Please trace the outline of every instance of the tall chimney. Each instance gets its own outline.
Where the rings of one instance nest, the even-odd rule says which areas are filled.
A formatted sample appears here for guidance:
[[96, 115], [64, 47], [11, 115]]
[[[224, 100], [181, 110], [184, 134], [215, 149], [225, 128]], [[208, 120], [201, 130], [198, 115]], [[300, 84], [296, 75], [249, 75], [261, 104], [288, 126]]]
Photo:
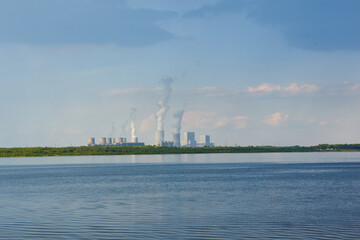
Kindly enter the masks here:
[[180, 147], [181, 146], [180, 137], [180, 133], [173, 133], [173, 137], [174, 147]]

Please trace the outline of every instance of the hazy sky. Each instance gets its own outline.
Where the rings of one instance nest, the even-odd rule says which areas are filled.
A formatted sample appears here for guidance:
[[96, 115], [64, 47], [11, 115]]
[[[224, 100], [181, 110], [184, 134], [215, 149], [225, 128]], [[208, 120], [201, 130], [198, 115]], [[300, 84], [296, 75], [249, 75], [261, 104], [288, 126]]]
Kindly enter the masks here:
[[184, 109], [182, 131], [195, 131], [196, 135], [209, 134], [216, 145], [312, 145], [322, 143], [360, 143], [360, 1], [355, 0], [127, 0], [0, 0], [0, 110], [0, 147], [25, 146], [52, 146], [85, 145], [88, 137], [123, 136], [130, 138], [129, 121], [134, 107], [136, 111], [136, 133], [140, 141], [153, 145], [156, 126], [157, 103], [163, 96], [161, 78], [173, 78], [172, 91], [169, 101], [169, 108], [164, 123], [166, 139], [171, 140], [171, 134], [174, 130], [174, 112]]

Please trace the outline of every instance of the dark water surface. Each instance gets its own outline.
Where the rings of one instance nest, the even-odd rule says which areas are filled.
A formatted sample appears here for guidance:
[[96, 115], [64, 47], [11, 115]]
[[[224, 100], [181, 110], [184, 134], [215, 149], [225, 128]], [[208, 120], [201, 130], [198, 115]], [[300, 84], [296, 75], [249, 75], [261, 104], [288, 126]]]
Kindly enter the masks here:
[[232, 154], [144, 156], [42, 158], [21, 159], [17, 158], [0, 159], [0, 239], [198, 239], [360, 239], [360, 153], [293, 153], [291, 154]]

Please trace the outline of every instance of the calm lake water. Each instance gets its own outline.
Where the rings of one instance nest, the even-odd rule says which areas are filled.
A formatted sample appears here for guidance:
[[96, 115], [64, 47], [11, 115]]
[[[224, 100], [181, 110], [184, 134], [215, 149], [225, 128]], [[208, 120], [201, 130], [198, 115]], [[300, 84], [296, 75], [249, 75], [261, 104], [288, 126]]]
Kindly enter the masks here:
[[184, 155], [118, 156], [29, 158], [5, 158], [0, 160], [0, 239], [196, 239], [360, 239], [360, 153], [271, 153], [269, 154], [218, 154]]

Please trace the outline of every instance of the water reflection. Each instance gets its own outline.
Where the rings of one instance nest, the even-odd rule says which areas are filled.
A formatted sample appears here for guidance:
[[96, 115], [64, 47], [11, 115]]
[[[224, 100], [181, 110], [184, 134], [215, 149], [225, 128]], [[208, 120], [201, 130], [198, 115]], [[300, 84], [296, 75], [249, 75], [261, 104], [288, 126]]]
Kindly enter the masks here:
[[[360, 163], [290, 164], [277, 164], [281, 162], [311, 161], [359, 161], [359, 153], [323, 154], [302, 154], [228, 154], [152, 155], [40, 158], [19, 159], [15, 158], [1, 159], [3, 165], [0, 169], [0, 240], [25, 239], [199, 239], [359, 239], [360, 200]], [[4, 166], [8, 162], [15, 164], [38, 164], [30, 166]], [[265, 163], [249, 164], [261, 161]]]
[[133, 163], [137, 163], [137, 155], [132, 155], [131, 158], [131, 162]]
[[61, 157], [46, 157], [16, 158], [0, 158], [0, 165], [21, 165], [66, 164], [118, 164], [122, 163], [127, 164], [173, 164], [212, 163], [261, 163], [265, 162], [272, 163], [301, 163], [324, 162], [360, 162], [360, 152], [346, 152], [324, 153], [318, 152], [316, 153], [257, 153], [213, 154], [181, 154], [159, 155], [130, 155], [108, 156], [83, 156]]

